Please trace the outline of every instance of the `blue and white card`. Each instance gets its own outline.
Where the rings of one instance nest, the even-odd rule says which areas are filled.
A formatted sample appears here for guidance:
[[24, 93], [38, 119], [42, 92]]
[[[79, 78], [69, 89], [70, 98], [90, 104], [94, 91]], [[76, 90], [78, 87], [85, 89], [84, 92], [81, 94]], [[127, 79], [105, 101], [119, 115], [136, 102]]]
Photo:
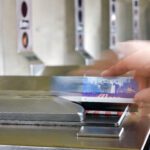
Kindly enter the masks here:
[[116, 77], [112, 78], [98, 77], [87, 77], [83, 78], [83, 93], [82, 91], [83, 96], [96, 97], [96, 96], [101, 97], [101, 96], [108, 97], [113, 97], [128, 98], [132, 98], [134, 97], [138, 90], [138, 86], [137, 82], [132, 78], [134, 77]]
[[134, 77], [111, 77], [107, 78], [103, 77], [87, 77], [89, 76], [81, 77], [77, 77], [79, 76], [73, 77], [68, 77], [58, 76], [53, 78], [52, 90], [55, 95], [70, 101], [77, 102], [92, 102], [111, 103], [134, 103], [134, 99], [133, 101], [135, 95], [138, 91], [138, 86], [137, 82], [132, 78]]

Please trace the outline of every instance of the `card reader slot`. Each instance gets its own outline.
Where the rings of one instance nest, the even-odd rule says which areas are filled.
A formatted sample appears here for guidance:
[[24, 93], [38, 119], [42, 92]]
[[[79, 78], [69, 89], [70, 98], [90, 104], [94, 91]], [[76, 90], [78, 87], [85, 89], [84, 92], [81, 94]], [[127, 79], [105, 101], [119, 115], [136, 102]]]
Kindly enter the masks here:
[[104, 103], [97, 103], [83, 102], [85, 103], [81, 103], [81, 106], [86, 110], [100, 110], [111, 111], [109, 110], [114, 111], [124, 111], [124, 110], [127, 105], [126, 103], [126, 105], [122, 104], [110, 104], [106, 103], [108, 104]]
[[127, 115], [129, 111], [129, 106], [126, 106], [123, 110], [119, 111], [111, 111], [113, 110], [105, 111], [85, 110], [85, 120], [83, 120], [87, 123], [85, 124], [96, 125], [101, 125], [116, 126], [116, 127], [120, 126]]

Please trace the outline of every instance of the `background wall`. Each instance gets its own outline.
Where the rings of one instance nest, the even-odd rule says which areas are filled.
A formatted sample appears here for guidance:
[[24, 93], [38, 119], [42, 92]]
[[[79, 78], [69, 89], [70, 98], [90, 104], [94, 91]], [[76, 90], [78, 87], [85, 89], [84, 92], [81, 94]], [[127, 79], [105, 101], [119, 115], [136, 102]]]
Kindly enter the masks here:
[[74, 49], [75, 49], [74, 41], [75, 37], [74, 30], [75, 32], [74, 23], [74, 1], [72, 0], [71, 1], [65, 0], [43, 0], [45, 1], [37, 0], [33, 0], [33, 39], [34, 43], [33, 50], [46, 65], [53, 65], [51, 66], [62, 65], [81, 64], [82, 60], [83, 59], [79, 56], [81, 55], [76, 54]]
[[84, 0], [85, 2], [85, 48], [93, 57], [94, 58], [98, 60], [101, 56], [101, 50], [103, 50], [108, 49], [109, 45], [109, 8], [108, 10], [109, 6], [108, 0], [94, 0], [94, 4], [92, 0]]
[[3, 64], [4, 66], [3, 62], [4, 64], [3, 53], [3, 41], [2, 36], [3, 38], [2, 34], [3, 36], [2, 26], [2, 22], [3, 14], [2, 16], [3, 9], [2, 11], [3, 6], [2, 5], [2, 1], [0, 1], [0, 74], [3, 74], [4, 72], [4, 68]]
[[[32, 0], [32, 9], [33, 7], [32, 14], [33, 24], [32, 28], [33, 36], [33, 49], [34, 53], [38, 56], [45, 65], [51, 66], [74, 65], [79, 65], [84, 64], [84, 60], [79, 54], [75, 53], [75, 39], [74, 4], [74, 0]], [[16, 0], [0, 0], [0, 75], [30, 75], [30, 62], [22, 55], [17, 53], [17, 42], [16, 19]], [[87, 51], [96, 59], [101, 59], [100, 51], [108, 49], [109, 45], [109, 0], [85, 0], [85, 46]], [[117, 0], [118, 4], [117, 16], [118, 32], [118, 37], [119, 41], [132, 40], [132, 19], [131, 0]], [[150, 23], [150, 0], [141, 0], [140, 4], [141, 8], [140, 18], [141, 32], [141, 39], [150, 39], [150, 31], [149, 27]]]
[[128, 40], [132, 40], [132, 0], [118, 0], [117, 3], [118, 1], [117, 6], [117, 27], [118, 27], [117, 31], [118, 37], [117, 37], [119, 42], [125, 41]]

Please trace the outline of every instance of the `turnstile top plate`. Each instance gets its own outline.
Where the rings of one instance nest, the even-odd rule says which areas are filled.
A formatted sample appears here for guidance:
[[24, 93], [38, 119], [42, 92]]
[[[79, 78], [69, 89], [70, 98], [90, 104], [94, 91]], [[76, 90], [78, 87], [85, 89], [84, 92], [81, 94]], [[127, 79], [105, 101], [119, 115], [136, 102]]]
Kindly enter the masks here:
[[5, 98], [0, 96], [0, 121], [3, 120], [7, 120], [30, 121], [54, 121], [59, 122], [63, 121], [74, 122], [79, 122], [83, 120], [84, 118], [84, 110], [80, 105], [67, 101], [63, 100], [63, 99], [51, 96], [50, 96], [46, 98], [38, 97], [34, 97], [34, 96], [30, 98], [30, 97], [23, 98], [23, 96], [17, 98], [16, 95], [12, 96], [8, 95], [10, 96], [5, 96]]

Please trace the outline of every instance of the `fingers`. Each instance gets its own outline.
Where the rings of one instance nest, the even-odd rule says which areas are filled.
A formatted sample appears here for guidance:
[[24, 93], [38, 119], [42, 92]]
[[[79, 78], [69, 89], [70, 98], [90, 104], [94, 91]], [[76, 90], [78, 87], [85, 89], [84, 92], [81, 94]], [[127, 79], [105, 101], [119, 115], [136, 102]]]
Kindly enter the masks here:
[[148, 107], [144, 107], [138, 110], [141, 112], [141, 117], [149, 116], [150, 114], [150, 106]]
[[144, 89], [139, 92], [135, 95], [135, 102], [139, 103], [140, 102], [149, 103], [150, 105], [150, 88], [145, 88], [147, 89]]
[[[99, 61], [103, 61], [104, 60], [108, 62], [117, 62], [118, 58], [116, 54], [117, 53], [115, 53], [111, 50], [104, 50], [106, 51], [102, 51], [101, 54], [101, 60]], [[98, 64], [98, 61], [97, 62]]]
[[150, 88], [146, 88], [148, 89], [144, 89], [139, 92], [135, 95], [135, 102], [138, 104], [139, 108], [140, 111], [142, 116], [148, 116], [150, 113]]
[[134, 79], [137, 81], [138, 85], [138, 89], [141, 90], [142, 90], [148, 87], [149, 81], [149, 79], [138, 75], [138, 74], [135, 73], [134, 75]]
[[114, 66], [102, 73], [102, 76], [114, 76], [121, 75], [131, 70], [135, 70], [136, 71], [143, 76], [150, 76], [150, 50], [149, 52], [150, 46], [150, 42], [144, 41], [129, 41], [127, 42], [123, 42], [118, 44], [117, 48], [117, 52], [125, 56], [125, 58], [120, 61]]
[[137, 44], [134, 44], [138, 41], [128, 41], [126, 42], [122, 42], [118, 43], [116, 47], [116, 51], [118, 55], [122, 56], [123, 57], [121, 58], [126, 57], [137, 51], [138, 51], [136, 47], [134, 46]]
[[68, 73], [67, 75], [80, 76], [86, 75], [87, 76], [100, 76], [101, 72], [106, 69], [112, 66], [112, 64], [115, 64], [114, 59], [109, 59], [111, 60], [106, 60], [96, 61], [94, 65], [88, 66], [82, 66], [76, 69], [69, 72]]
[[[118, 43], [116, 50], [118, 54], [120, 54], [125, 57], [126, 57], [134, 53], [135, 52], [140, 51], [144, 51], [142, 50], [147, 51], [149, 51], [150, 43], [147, 41], [136, 40], [132, 41], [122, 42]], [[144, 50], [143, 48], [144, 46]]]
[[105, 76], [116, 76], [121, 75], [129, 71], [133, 70], [137, 72], [137, 74], [145, 77], [150, 77], [150, 51], [148, 51], [144, 53], [141, 51], [139, 51], [132, 54], [133, 55], [128, 56], [120, 61], [118, 63], [107, 70], [101, 73], [103, 74], [100, 75]]
[[138, 66], [137, 67], [137, 63], [136, 59], [137, 61], [137, 57], [134, 53], [133, 55], [129, 56], [122, 60], [118, 62], [118, 63], [107, 70], [104, 71], [104, 73], [103, 71], [101, 75], [104, 76], [116, 76], [124, 74], [129, 71], [132, 70], [134, 69], [132, 68], [137, 68]]

